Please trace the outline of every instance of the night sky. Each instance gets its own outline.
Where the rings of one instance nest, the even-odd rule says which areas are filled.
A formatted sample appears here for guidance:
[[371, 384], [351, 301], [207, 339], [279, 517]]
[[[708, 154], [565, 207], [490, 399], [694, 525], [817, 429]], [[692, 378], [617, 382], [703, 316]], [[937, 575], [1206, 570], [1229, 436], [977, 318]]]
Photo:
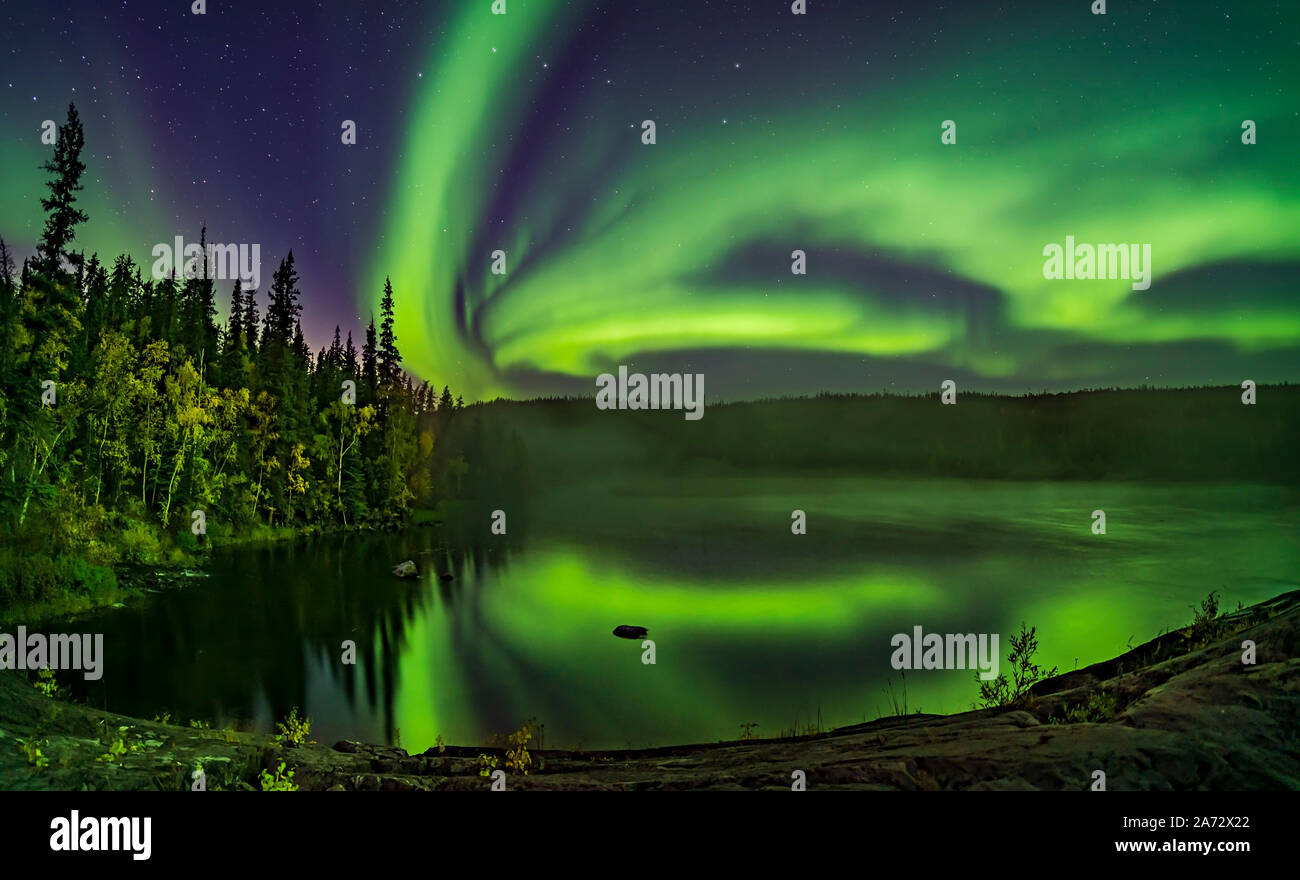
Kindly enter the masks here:
[[[86, 132], [85, 224], [76, 245], [107, 260], [128, 251], [149, 270], [153, 245], [176, 237], [261, 244], [263, 287], [289, 247], [301, 270], [305, 329], [314, 349], [328, 342], [336, 322], [359, 338], [389, 274], [396, 290], [399, 344], [411, 372], [474, 398], [593, 392], [595, 375], [613, 368], [705, 373], [710, 398], [841, 391], [932, 390], [949, 377], [963, 389], [1018, 392], [1118, 385], [1300, 380], [1300, 6], [1287, 2], [1109, 1], [1106, 16], [1090, 14], [1091, 1], [956, 3], [808, 0], [808, 15], [791, 15], [790, 2], [507, 0], [507, 15], [491, 15], [491, 0], [443, 2], [208, 0], [206, 15], [192, 15], [189, 0], [0, 0], [6, 28], [0, 90], [0, 233], [21, 257], [32, 253], [41, 228], [41, 124], [77, 102]], [[1150, 243], [1151, 289], [1133, 290], [1130, 280], [1045, 280], [1043, 248], [1068, 236], [1087, 243]], [[490, 274], [490, 252], [505, 249], [508, 275]], [[791, 250], [807, 251], [808, 274], [791, 275]], [[956, 122], [957, 144], [940, 143], [942, 121]], [[657, 144], [642, 144], [641, 122], [655, 120]], [[341, 123], [357, 122], [357, 144], [342, 144]], [[1255, 121], [1258, 143], [1242, 144], [1242, 120]]]

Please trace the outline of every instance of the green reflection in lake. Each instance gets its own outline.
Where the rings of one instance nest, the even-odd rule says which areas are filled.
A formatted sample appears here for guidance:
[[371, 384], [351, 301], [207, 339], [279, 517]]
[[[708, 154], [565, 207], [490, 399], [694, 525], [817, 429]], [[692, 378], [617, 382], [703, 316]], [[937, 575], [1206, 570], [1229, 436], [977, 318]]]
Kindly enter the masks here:
[[[891, 636], [920, 624], [926, 632], [1001, 633], [1002, 653], [1022, 620], [1039, 628], [1043, 662], [1065, 670], [1104, 659], [1191, 618], [1191, 608], [1210, 590], [1221, 590], [1226, 608], [1295, 588], [1298, 552], [1296, 493], [1287, 489], [1236, 484], [1183, 486], [911, 480], [718, 477], [707, 480], [636, 482], [550, 494], [509, 513], [509, 535], [490, 536], [487, 516], [469, 511], [443, 526], [220, 553], [197, 585], [78, 625], [106, 634], [106, 678], [82, 693], [95, 705], [146, 717], [165, 708], [178, 718], [240, 719], [264, 730], [296, 704], [314, 718], [313, 738], [394, 741], [415, 752], [435, 742], [480, 743], [533, 717], [545, 724], [547, 747], [621, 747], [737, 738], [744, 723], [766, 737], [821, 717], [831, 727], [891, 713], [887, 684], [901, 697], [902, 679], [889, 665]], [[917, 671], [906, 674], [908, 709], [939, 713], [969, 709], [976, 692], [973, 671]], [[657, 662], [643, 665], [641, 642], [616, 639], [610, 630], [623, 623], [647, 626]], [[397, 581], [388, 570], [406, 557], [421, 564], [419, 581]], [[807, 511], [808, 535], [790, 534], [790, 511]], [[359, 646], [356, 667], [338, 662], [345, 638]], [[1092, 535], [1090, 513], [1106, 510], [1108, 535]]]

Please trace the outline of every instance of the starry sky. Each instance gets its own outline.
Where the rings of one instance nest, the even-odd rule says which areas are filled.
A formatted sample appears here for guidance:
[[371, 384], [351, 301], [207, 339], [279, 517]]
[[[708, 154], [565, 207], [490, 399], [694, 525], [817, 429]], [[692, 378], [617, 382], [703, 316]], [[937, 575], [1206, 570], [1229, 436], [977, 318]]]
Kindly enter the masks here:
[[[809, 0], [807, 15], [792, 15], [788, 0], [507, 0], [506, 15], [491, 15], [491, 0], [444, 2], [208, 0], [206, 15], [192, 15], [189, 0], [0, 0], [9, 23], [0, 86], [0, 234], [21, 256], [32, 252], [41, 228], [41, 124], [77, 102], [86, 131], [86, 223], [77, 244], [106, 258], [128, 251], [149, 267], [151, 247], [179, 236], [261, 244], [263, 284], [290, 247], [302, 273], [304, 331], [317, 349], [339, 324], [359, 337], [389, 275], [396, 291], [399, 344], [412, 373], [475, 398], [593, 392], [595, 375], [615, 368], [705, 373], [710, 399], [839, 391], [931, 391], [949, 377], [966, 390], [1021, 392], [1103, 386], [1260, 383], [1300, 379], [1300, 100], [1300, 9], [1290, 2], [1109, 1], [1106, 16], [1090, 14], [1091, 0], [986, 3]], [[1044, 246], [1077, 242], [1151, 244], [1152, 286], [1139, 291], [1127, 279], [1044, 279]], [[807, 275], [791, 274], [792, 250], [807, 253]], [[341, 143], [342, 121], [357, 122], [357, 143]], [[1242, 120], [1255, 121], [1257, 143], [1242, 144]], [[642, 121], [656, 122], [656, 144], [642, 144]], [[506, 275], [490, 272], [496, 249], [506, 251]], [[940, 143], [944, 120], [956, 123], [956, 144]]]

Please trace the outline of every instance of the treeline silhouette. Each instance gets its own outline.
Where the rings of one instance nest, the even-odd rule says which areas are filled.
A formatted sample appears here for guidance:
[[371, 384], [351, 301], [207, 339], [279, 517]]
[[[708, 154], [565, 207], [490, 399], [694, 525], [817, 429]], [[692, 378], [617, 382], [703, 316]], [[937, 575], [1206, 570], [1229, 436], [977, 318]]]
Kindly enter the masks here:
[[[1300, 424], [1300, 385], [1259, 385], [1255, 405], [1244, 405], [1241, 387], [1106, 390], [1019, 396], [959, 392], [955, 405], [942, 405], [938, 395], [836, 394], [707, 405], [701, 421], [686, 421], [679, 411], [599, 411], [590, 398], [556, 398], [523, 402], [499, 400], [466, 409], [500, 436], [526, 437], [526, 448], [513, 456], [495, 453], [504, 462], [526, 454], [535, 489], [593, 479], [679, 474], [758, 475], [804, 471], [840, 475], [922, 476], [1027, 480], [1241, 481], [1274, 484], [1300, 484], [1300, 458], [1294, 451]], [[444, 438], [452, 444], [471, 420], [465, 419]]]

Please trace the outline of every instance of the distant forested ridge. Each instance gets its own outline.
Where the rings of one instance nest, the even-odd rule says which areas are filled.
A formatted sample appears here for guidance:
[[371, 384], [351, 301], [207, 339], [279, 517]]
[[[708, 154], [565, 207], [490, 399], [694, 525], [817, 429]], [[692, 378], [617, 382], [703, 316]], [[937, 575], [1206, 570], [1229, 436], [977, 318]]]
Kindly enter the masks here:
[[[265, 296], [265, 311], [260, 316], [256, 293], [235, 282], [223, 292], [209, 276], [206, 257], [196, 277], [147, 277], [129, 255], [107, 262], [74, 249], [76, 229], [89, 218], [76, 206], [83, 173], [83, 129], [72, 105], [51, 158], [42, 168], [48, 173], [45, 226], [35, 255], [16, 267], [8, 246], [0, 244], [0, 602], [40, 600], [68, 587], [88, 592], [102, 588], [116, 562], [176, 562], [200, 541], [191, 531], [194, 511], [202, 511], [208, 537], [226, 537], [284, 527], [393, 523], [433, 495], [433, 439], [458, 408], [447, 387], [440, 393], [404, 373], [394, 325], [394, 290], [386, 283], [377, 329], [372, 317], [359, 351], [350, 333], [312, 355], [300, 329], [301, 295], [292, 251], [278, 265]], [[217, 296], [229, 296], [229, 320], [218, 323]], [[355, 383], [355, 404], [343, 400], [346, 380]]]
[[677, 411], [599, 411], [590, 397], [476, 403], [440, 436], [440, 445], [448, 449], [489, 428], [491, 436], [527, 438], [521, 452], [505, 455], [490, 444], [472, 443], [474, 463], [490, 461], [494, 472], [525, 456], [533, 492], [593, 479], [609, 485], [623, 478], [736, 477], [799, 473], [811, 476], [886, 476], [1037, 481], [1041, 480], [1214, 482], [1224, 481], [1299, 486], [1300, 384], [1259, 385], [1257, 403], [1244, 406], [1240, 387], [1098, 389], [1052, 394], [1008, 396], [959, 391], [955, 405], [942, 405], [938, 389], [928, 395], [842, 394], [723, 403], [710, 400], [700, 421], [685, 421]]

